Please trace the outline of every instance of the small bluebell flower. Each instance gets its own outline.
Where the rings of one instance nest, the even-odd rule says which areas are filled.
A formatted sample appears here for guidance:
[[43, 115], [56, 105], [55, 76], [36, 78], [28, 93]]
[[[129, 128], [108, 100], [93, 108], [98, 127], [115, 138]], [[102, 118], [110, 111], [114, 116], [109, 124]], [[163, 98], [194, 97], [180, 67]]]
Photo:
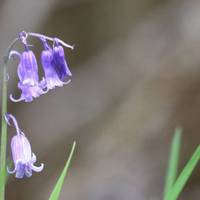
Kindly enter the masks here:
[[69, 69], [68, 64], [66, 60], [64, 50], [62, 46], [61, 46], [59, 41], [56, 37], [54, 40], [53, 54], [53, 58], [52, 63], [58, 75], [61, 80], [64, 80], [69, 77], [73, 75], [72, 74]]
[[38, 167], [33, 164], [37, 161], [35, 154], [32, 152], [30, 143], [29, 142], [24, 133], [20, 130], [17, 122], [14, 116], [10, 114], [6, 114], [5, 119], [7, 123], [7, 124], [11, 126], [10, 120], [12, 120], [14, 125], [16, 129], [16, 135], [12, 137], [11, 143], [12, 159], [13, 157], [14, 168], [13, 170], [7, 169], [8, 173], [11, 174], [15, 173], [15, 177], [20, 179], [24, 177], [24, 176], [29, 177], [33, 176], [32, 175], [32, 171], [39, 172], [43, 171], [44, 165], [43, 163]]
[[47, 90], [55, 88], [56, 86], [61, 87], [65, 84], [67, 84], [72, 80], [69, 80], [65, 82], [60, 79], [56, 71], [54, 66], [53, 65], [54, 56], [52, 48], [48, 45], [46, 40], [41, 38], [42, 41], [44, 46], [44, 49], [41, 54], [41, 61], [45, 76], [45, 82]]
[[10, 98], [13, 102], [25, 101], [26, 102], [31, 102], [32, 100], [47, 92], [43, 90], [44, 84], [44, 80], [40, 81], [39, 82], [38, 71], [38, 67], [36, 58], [34, 54], [31, 50], [28, 49], [28, 44], [27, 46], [26, 40], [22, 35], [22, 41], [25, 47], [25, 51], [21, 54], [19, 52], [15, 51], [11, 51], [9, 55], [9, 60], [12, 56], [16, 55], [19, 57], [20, 61], [18, 67], [17, 73], [19, 78], [18, 88], [22, 90], [21, 96], [19, 99], [15, 99], [12, 95], [11, 93]]

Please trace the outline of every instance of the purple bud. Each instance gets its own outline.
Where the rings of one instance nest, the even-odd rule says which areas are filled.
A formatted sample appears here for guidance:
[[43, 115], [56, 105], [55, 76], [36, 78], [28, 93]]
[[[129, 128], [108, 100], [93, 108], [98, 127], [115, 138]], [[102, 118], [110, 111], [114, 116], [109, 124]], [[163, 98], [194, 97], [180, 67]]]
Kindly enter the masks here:
[[13, 161], [14, 165], [14, 169], [13, 170], [7, 169], [9, 171], [7, 172], [11, 174], [15, 173], [15, 177], [18, 178], [23, 178], [24, 176], [29, 177], [33, 176], [32, 175], [32, 171], [39, 172], [43, 171], [44, 165], [43, 163], [38, 167], [33, 164], [37, 161], [35, 154], [32, 152], [30, 143], [29, 142], [24, 133], [19, 129], [18, 124], [14, 116], [10, 114], [6, 114], [5, 119], [7, 123], [7, 124], [11, 126], [10, 121], [11, 120], [12, 120], [17, 132], [15, 136], [14, 135], [11, 141], [11, 148]]
[[19, 79], [18, 88], [21, 89], [22, 93], [21, 92], [21, 97], [18, 99], [13, 98], [11, 94], [10, 97], [10, 99], [15, 102], [23, 101], [24, 100], [25, 102], [29, 102], [33, 100], [33, 98], [36, 98], [45, 93], [47, 92], [42, 90], [44, 89], [42, 88], [44, 80], [40, 82], [39, 81], [38, 72], [38, 68], [36, 58], [34, 54], [31, 50], [26, 50], [28, 51], [24, 51], [21, 55], [19, 52], [15, 51], [11, 51], [9, 57], [9, 58], [15, 55], [19, 56], [20, 60], [17, 71]]
[[71, 80], [66, 81], [68, 82], [63, 82], [58, 76], [57, 72], [56, 72], [54, 67], [52, 65], [53, 56], [53, 52], [51, 48], [48, 45], [44, 39], [43, 41], [43, 45], [44, 43], [45, 50], [42, 51], [41, 56], [41, 61], [45, 76], [45, 78], [46, 86], [47, 90], [55, 88], [56, 86], [61, 87], [65, 84], [68, 84]]
[[62, 46], [61, 46], [57, 40], [56, 38], [55, 40], [55, 45], [53, 49], [53, 57], [52, 64], [58, 75], [61, 80], [65, 80], [63, 79], [70, 77], [68, 76], [72, 76], [72, 74], [69, 69], [65, 56], [64, 50]]

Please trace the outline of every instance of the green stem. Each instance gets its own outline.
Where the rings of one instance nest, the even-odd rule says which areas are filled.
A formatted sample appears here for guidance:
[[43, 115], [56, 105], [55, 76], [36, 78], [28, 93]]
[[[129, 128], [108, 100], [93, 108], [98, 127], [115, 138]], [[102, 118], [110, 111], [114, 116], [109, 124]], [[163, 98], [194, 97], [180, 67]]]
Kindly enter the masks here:
[[4, 117], [7, 112], [7, 86], [6, 75], [7, 77], [6, 66], [4, 62], [3, 72], [2, 85], [2, 120], [1, 125], [2, 123], [1, 131], [1, 135], [0, 158], [0, 200], [4, 200], [5, 198], [5, 194], [6, 172], [6, 154], [7, 136], [7, 125], [5, 120]]
[[20, 38], [15, 38], [12, 42], [7, 49], [5, 56], [3, 58], [3, 62], [4, 62], [3, 66], [2, 81], [1, 80], [2, 86], [2, 111], [1, 130], [0, 157], [0, 200], [5, 200], [5, 188], [7, 176], [6, 165], [6, 157], [7, 139], [7, 124], [4, 118], [4, 117], [7, 112], [7, 71], [6, 67], [9, 59], [9, 54], [11, 50], [16, 43], [19, 39]]

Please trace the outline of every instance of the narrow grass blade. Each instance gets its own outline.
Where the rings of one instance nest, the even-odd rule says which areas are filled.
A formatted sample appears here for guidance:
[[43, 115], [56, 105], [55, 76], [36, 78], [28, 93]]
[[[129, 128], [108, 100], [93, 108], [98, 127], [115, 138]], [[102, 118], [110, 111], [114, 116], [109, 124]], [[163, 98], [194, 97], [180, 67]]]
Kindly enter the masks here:
[[53, 190], [49, 199], [50, 200], [58, 200], [60, 195], [61, 190], [64, 182], [65, 176], [66, 176], [68, 172], [69, 166], [71, 162], [75, 148], [76, 144], [76, 142], [74, 142], [69, 156], [65, 166], [55, 186]]
[[186, 165], [177, 179], [175, 183], [168, 194], [167, 195], [166, 200], [176, 200], [183, 189], [186, 183], [190, 177], [195, 167], [200, 159], [200, 145], [199, 145]]
[[1, 131], [0, 156], [0, 200], [4, 200], [5, 198], [5, 184], [7, 175], [6, 168], [6, 154], [7, 136], [7, 125], [4, 119], [4, 117], [7, 111], [7, 85], [6, 78], [7, 74], [6, 70], [6, 66], [4, 66], [3, 69], [3, 77], [1, 81], [2, 85], [2, 110], [1, 127]]
[[181, 139], [182, 129], [179, 127], [178, 126], [175, 130], [175, 131], [171, 145], [170, 151], [170, 155], [169, 160], [168, 169], [166, 177], [165, 187], [164, 192], [164, 200], [166, 200], [167, 195], [170, 191], [173, 185], [174, 184], [177, 177], [177, 172], [179, 159], [180, 147], [181, 143]]

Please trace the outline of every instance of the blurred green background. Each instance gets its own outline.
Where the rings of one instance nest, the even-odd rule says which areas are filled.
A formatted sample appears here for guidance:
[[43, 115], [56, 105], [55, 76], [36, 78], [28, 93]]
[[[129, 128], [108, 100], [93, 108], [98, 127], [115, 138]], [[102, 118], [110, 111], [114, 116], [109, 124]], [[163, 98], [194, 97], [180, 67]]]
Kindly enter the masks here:
[[[16, 116], [19, 124], [31, 142], [33, 151], [38, 157], [38, 163], [45, 162], [45, 169], [42, 173], [34, 174], [30, 179], [16, 180], [12, 175], [7, 186], [7, 199], [34, 200], [44, 200], [48, 198], [66, 160], [73, 140], [77, 140], [77, 147], [73, 162], [62, 192], [61, 199], [80, 200], [160, 200], [162, 196], [170, 142], [176, 125], [182, 126], [184, 131], [183, 138], [181, 167], [185, 163], [199, 142], [200, 116], [200, 1], [196, 0], [80, 0], [42, 0], [38, 1], [24, 0], [5, 0], [0, 2], [0, 54], [2, 55], [13, 38], [22, 30], [29, 32], [37, 32], [51, 36], [56, 36], [71, 44], [76, 44], [75, 51], [65, 50], [73, 76], [71, 84], [62, 88], [57, 88], [30, 103], [15, 103], [9, 102], [9, 112]], [[180, 199], [199, 199], [200, 172], [198, 167], [187, 185]], [[9, 87], [9, 92], [16, 96], [20, 95], [16, 85], [18, 80], [16, 74], [17, 60], [11, 61], [8, 69], [10, 74]], [[38, 63], [41, 67], [39, 59], [41, 48], [40, 43], [33, 39], [34, 49], [38, 58]], [[13, 133], [14, 129], [9, 129], [9, 138]]]

